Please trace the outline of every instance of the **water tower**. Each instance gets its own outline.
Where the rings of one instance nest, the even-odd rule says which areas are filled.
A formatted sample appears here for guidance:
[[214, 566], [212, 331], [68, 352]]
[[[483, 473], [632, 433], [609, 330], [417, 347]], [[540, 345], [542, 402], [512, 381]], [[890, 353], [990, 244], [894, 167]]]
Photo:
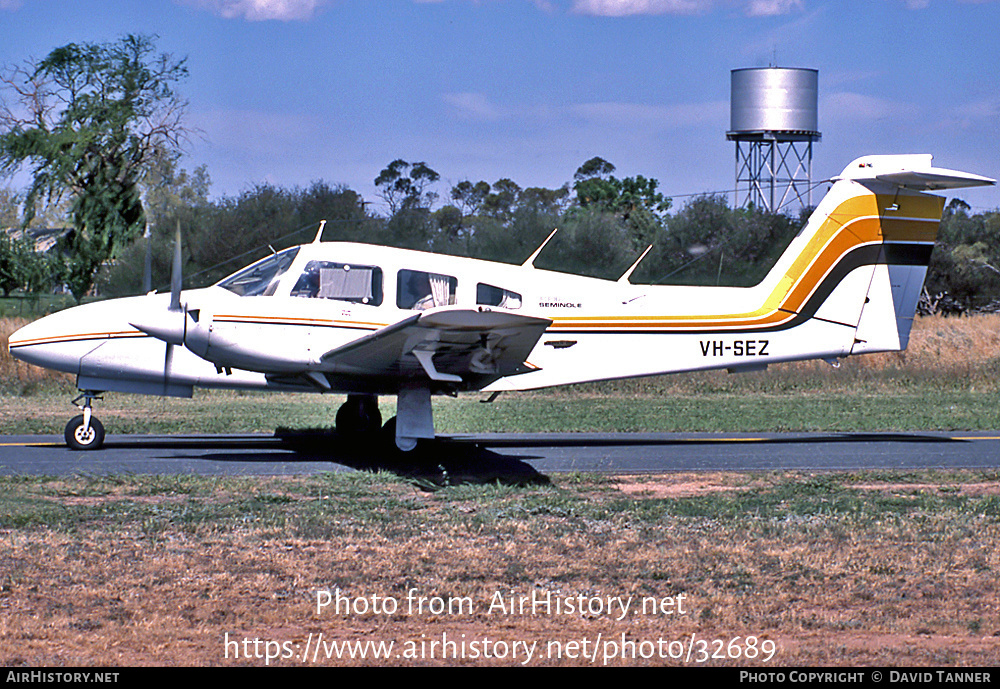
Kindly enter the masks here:
[[748, 204], [774, 212], [795, 201], [804, 207], [811, 206], [812, 144], [822, 138], [818, 128], [817, 104], [818, 100], [818, 71], [813, 69], [768, 67], [731, 70], [731, 125], [726, 138], [736, 142], [736, 173], [737, 205]]

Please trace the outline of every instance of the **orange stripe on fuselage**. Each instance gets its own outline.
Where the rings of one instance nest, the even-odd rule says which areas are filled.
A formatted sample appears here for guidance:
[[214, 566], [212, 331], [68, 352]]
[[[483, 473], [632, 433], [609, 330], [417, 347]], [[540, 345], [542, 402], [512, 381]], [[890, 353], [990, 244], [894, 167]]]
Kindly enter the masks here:
[[107, 339], [113, 339], [135, 337], [150, 337], [146, 334], [137, 330], [131, 330], [129, 331], [99, 332], [91, 333], [80, 333], [57, 336], [53, 336], [11, 341], [9, 343], [9, 347], [12, 348], [44, 344], [52, 344], [68, 342]]
[[310, 325], [328, 327], [344, 327], [376, 330], [385, 326], [386, 324], [370, 322], [307, 318], [276, 316], [253, 315], [219, 314], [212, 317], [215, 322], [248, 322], [266, 324]]

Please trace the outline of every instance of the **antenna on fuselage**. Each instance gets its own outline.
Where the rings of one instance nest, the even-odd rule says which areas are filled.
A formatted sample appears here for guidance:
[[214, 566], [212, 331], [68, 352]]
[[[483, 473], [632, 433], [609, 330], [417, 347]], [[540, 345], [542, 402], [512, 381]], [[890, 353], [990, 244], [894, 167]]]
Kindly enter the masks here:
[[522, 267], [527, 267], [534, 268], [533, 262], [559, 229], [555, 228], [541, 244], [522, 265]]
[[318, 231], [312, 243], [321, 243], [321, 237], [327, 221], [325, 219], [320, 222]]
[[652, 245], [649, 245], [636, 261], [632, 264], [618, 280], [617, 282], [621, 284], [630, 284], [628, 279], [652, 248]]

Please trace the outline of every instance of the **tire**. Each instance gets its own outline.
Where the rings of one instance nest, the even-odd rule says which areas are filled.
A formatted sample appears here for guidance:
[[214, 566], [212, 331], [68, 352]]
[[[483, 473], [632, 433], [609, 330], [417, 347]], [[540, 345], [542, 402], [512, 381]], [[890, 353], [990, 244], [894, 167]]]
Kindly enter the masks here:
[[65, 429], [64, 438], [70, 449], [80, 451], [87, 451], [101, 449], [105, 438], [105, 431], [100, 421], [96, 417], [91, 417], [88, 432], [84, 433], [84, 416], [81, 414], [70, 420]]
[[382, 420], [376, 397], [368, 395], [349, 395], [347, 401], [338, 409], [335, 422], [337, 433], [349, 438], [363, 437], [378, 432], [382, 425]]

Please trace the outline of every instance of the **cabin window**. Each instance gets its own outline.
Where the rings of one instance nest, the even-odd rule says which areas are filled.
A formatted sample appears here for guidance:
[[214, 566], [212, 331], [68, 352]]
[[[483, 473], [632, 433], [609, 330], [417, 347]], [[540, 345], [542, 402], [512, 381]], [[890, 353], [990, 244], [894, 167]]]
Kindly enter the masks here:
[[521, 307], [522, 303], [522, 298], [521, 294], [495, 286], [482, 283], [477, 284], [477, 304], [495, 306], [508, 309], [517, 309]]
[[455, 277], [427, 272], [407, 270], [400, 270], [398, 274], [397, 289], [397, 305], [400, 309], [421, 310], [455, 304], [456, 300], [457, 281]]
[[270, 296], [274, 294], [281, 276], [286, 272], [298, 253], [298, 247], [279, 252], [263, 259], [216, 284], [240, 296]]
[[382, 269], [372, 266], [363, 266], [314, 260], [308, 262], [291, 291], [291, 296], [313, 298], [332, 299], [379, 306], [382, 301]]

